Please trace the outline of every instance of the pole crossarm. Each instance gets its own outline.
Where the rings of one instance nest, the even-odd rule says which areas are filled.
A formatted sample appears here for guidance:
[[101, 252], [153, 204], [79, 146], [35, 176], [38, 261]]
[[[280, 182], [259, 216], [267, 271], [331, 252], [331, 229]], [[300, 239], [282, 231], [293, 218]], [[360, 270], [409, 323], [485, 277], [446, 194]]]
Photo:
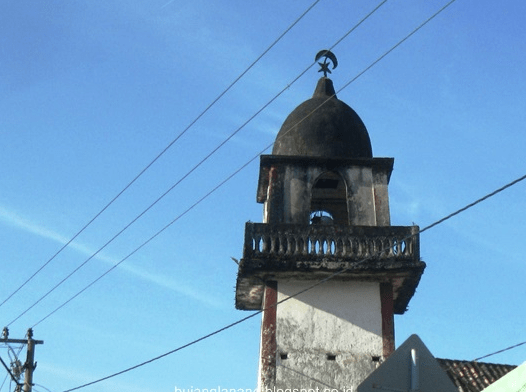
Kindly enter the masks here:
[[[29, 340], [25, 339], [0, 339], [0, 343], [6, 343], [23, 344], [27, 344]], [[33, 340], [34, 344], [44, 344], [44, 341], [40, 340]]]

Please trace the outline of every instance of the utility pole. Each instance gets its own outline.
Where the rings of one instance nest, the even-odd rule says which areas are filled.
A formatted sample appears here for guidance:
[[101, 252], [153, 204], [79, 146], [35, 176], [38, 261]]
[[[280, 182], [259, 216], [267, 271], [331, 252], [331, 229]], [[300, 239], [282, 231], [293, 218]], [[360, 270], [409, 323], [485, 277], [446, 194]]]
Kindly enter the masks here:
[[30, 327], [27, 332], [28, 341], [27, 342], [27, 354], [25, 366], [25, 371], [24, 392], [32, 392], [32, 388], [33, 372], [36, 367], [36, 363], [34, 361], [34, 354], [36, 341], [32, 339], [33, 335], [33, 331]]
[[[32, 392], [33, 380], [33, 372], [36, 367], [36, 362], [34, 362], [35, 346], [38, 344], [43, 344], [44, 342], [40, 340], [33, 340], [33, 331], [30, 327], [27, 332], [27, 339], [9, 339], [9, 331], [6, 326], [3, 330], [2, 336], [0, 339], [0, 343], [4, 343], [9, 344], [9, 343], [20, 344], [27, 344], [27, 350], [26, 361], [23, 367], [25, 375], [24, 382], [23, 384], [19, 383], [17, 379], [12, 379], [17, 383], [16, 392]], [[13, 378], [13, 374], [8, 370], [12, 378]]]

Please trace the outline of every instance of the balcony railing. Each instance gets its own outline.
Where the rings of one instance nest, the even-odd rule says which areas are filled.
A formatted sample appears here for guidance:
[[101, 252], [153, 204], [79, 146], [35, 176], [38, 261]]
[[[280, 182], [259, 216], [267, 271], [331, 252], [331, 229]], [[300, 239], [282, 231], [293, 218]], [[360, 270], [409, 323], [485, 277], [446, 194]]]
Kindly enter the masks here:
[[275, 225], [254, 223], [248, 222], [245, 231], [244, 258], [280, 258], [290, 260], [310, 260], [329, 259], [345, 261], [360, 261], [369, 258], [373, 260], [396, 260], [419, 261], [419, 238], [417, 226], [404, 227], [400, 226], [345, 226], [323, 225]]

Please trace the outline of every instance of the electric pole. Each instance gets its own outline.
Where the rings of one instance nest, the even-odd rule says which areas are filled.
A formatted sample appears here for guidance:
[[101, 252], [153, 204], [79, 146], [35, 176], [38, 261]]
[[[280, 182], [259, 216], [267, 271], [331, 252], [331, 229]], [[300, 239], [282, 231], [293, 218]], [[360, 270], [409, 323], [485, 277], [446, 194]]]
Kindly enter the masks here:
[[0, 338], [0, 343], [27, 344], [27, 350], [26, 361], [23, 367], [25, 375], [23, 384], [21, 383], [14, 377], [12, 372], [6, 367], [12, 379], [16, 382], [17, 386], [15, 390], [17, 392], [32, 392], [33, 380], [33, 372], [36, 367], [36, 362], [34, 362], [35, 346], [38, 344], [43, 344], [44, 342], [40, 340], [33, 340], [33, 331], [30, 327], [27, 332], [27, 339], [9, 339], [9, 331], [7, 327], [5, 327], [2, 334], [2, 338]]

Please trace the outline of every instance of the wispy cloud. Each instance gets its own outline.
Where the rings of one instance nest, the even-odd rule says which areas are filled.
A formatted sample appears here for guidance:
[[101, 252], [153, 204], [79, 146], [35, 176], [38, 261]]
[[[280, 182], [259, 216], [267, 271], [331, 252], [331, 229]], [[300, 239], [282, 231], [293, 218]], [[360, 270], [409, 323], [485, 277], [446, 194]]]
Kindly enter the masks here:
[[173, 3], [175, 0], [171, 0], [169, 1], [160, 7], [160, 9], [163, 9]]
[[[228, 306], [215, 297], [210, 296], [180, 282], [162, 275], [157, 275], [125, 263], [119, 265], [119, 269], [143, 280], [147, 281], [165, 289], [172, 291], [200, 302], [209, 307], [222, 309]], [[0, 222], [42, 238], [48, 239], [61, 245], [65, 245], [70, 239], [48, 228], [35, 223], [28, 219], [0, 205]], [[97, 251], [77, 242], [73, 242], [68, 247], [85, 256], [91, 256]], [[113, 266], [122, 260], [99, 253], [93, 258], [104, 262]]]
[[66, 238], [56, 233], [49, 229], [42, 227], [19, 215], [9, 210], [2, 206], [0, 206], [0, 221], [11, 226], [36, 235], [43, 238], [49, 239], [53, 241], [58, 242], [63, 244], [67, 242]]
[[214, 308], [222, 308], [229, 307], [230, 304], [226, 304], [216, 298], [210, 296], [180, 282], [162, 275], [153, 274], [138, 268], [131, 265], [124, 265], [121, 267], [127, 271], [127, 272], [150, 282], [154, 283], [159, 286], [170, 290], [191, 298], [204, 304]]

